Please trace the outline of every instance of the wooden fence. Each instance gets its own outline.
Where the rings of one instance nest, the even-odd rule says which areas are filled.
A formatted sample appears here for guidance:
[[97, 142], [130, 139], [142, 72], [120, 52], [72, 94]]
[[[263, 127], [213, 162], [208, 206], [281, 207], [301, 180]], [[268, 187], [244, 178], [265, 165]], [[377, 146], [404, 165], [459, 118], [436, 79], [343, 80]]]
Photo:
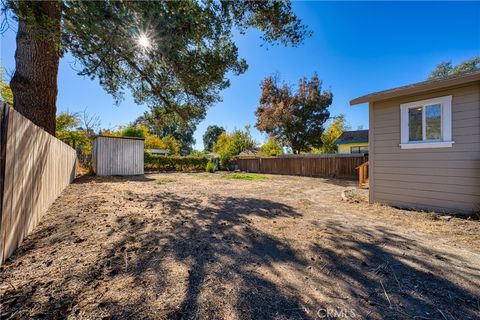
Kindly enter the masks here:
[[355, 168], [368, 160], [368, 156], [362, 154], [358, 155], [315, 155], [298, 155], [284, 156], [272, 158], [250, 158], [238, 159], [237, 163], [240, 170], [248, 172], [274, 174], [295, 175], [317, 177], [351, 179], [358, 179], [358, 172]]
[[0, 197], [0, 265], [8, 258], [38, 223], [49, 207], [62, 191], [75, 178], [75, 169], [76, 155], [75, 150], [70, 147], [31, 122], [13, 109], [3, 105], [0, 109]]

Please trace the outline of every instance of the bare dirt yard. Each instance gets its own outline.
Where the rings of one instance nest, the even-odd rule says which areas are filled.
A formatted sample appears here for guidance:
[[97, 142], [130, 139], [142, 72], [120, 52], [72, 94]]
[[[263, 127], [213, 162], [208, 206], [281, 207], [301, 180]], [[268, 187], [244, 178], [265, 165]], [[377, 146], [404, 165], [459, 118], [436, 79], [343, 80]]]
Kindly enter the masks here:
[[178, 174], [150, 174], [143, 178], [112, 178], [82, 177], [66, 189], [33, 233], [1, 269], [0, 285], [1, 319], [53, 318], [82, 319], [419, 319], [463, 320], [480, 318], [480, 222], [456, 218], [442, 220], [438, 214], [406, 211], [375, 205], [342, 201], [341, 192], [354, 182], [302, 177], [266, 175], [264, 179], [244, 180], [227, 179], [224, 174]]

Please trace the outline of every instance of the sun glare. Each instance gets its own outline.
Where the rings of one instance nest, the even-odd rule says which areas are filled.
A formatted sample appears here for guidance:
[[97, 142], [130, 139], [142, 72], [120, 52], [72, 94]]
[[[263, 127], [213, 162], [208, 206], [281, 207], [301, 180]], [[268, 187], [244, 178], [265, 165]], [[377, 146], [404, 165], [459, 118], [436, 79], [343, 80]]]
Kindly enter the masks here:
[[140, 47], [146, 50], [150, 49], [152, 46], [151, 40], [144, 34], [142, 34], [138, 37], [137, 41]]

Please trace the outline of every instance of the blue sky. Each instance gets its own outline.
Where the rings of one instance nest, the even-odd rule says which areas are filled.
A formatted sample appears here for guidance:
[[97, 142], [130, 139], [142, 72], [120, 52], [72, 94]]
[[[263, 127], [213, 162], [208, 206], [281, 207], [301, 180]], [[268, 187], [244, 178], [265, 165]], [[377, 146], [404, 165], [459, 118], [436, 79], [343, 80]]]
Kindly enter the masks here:
[[[202, 136], [207, 126], [211, 124], [221, 125], [229, 130], [255, 124], [254, 112], [257, 106], [260, 93], [259, 83], [266, 76], [276, 73], [286, 82], [294, 84], [303, 76], [311, 76], [315, 71], [323, 81], [325, 89], [333, 91], [334, 99], [330, 111], [332, 115], [345, 114], [353, 130], [360, 126], [368, 129], [368, 114], [366, 106], [349, 107], [349, 100], [367, 93], [424, 80], [438, 62], [450, 60], [456, 63], [480, 54], [480, 3], [466, 2], [294, 2], [292, 7], [313, 32], [313, 36], [305, 41], [304, 45], [295, 48], [279, 46], [262, 47], [258, 32], [253, 30], [242, 36], [236, 36], [240, 55], [248, 61], [249, 69], [245, 74], [231, 77], [231, 87], [222, 92], [223, 101], [209, 109], [206, 119], [199, 125], [195, 134], [197, 149], [203, 149]], [[89, 111], [100, 116], [103, 128], [112, 128], [132, 121], [147, 108], [136, 105], [128, 95], [120, 106], [115, 106], [112, 98], [103, 91], [96, 80], [76, 76], [74, 59], [68, 54], [60, 61], [59, 80], [58, 111], [80, 111], [87, 107]], [[9, 30], [1, 38], [1, 63], [10, 74], [14, 69], [15, 33]], [[265, 137], [260, 132], [253, 130], [254, 137], [261, 143]]]

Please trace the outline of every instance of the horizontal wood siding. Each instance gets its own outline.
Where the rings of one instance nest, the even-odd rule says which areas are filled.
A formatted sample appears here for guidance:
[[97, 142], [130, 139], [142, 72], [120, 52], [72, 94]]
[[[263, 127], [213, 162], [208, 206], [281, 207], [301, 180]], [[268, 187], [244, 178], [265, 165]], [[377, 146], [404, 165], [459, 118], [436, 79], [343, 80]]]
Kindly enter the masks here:
[[144, 141], [139, 139], [130, 139], [111, 137], [103, 137], [99, 136], [94, 140], [93, 153], [93, 168], [97, 175], [101, 176], [118, 175], [140, 175], [144, 174]]
[[[479, 83], [445, 90], [374, 103], [370, 126], [372, 130], [370, 149], [370, 154], [374, 153], [374, 178], [370, 181], [371, 195], [371, 201], [387, 203], [392, 205], [422, 209], [430, 209], [448, 211], [468, 212], [479, 209], [480, 203], [480, 86]], [[400, 104], [408, 102], [433, 98], [452, 94], [452, 138], [455, 142], [451, 148], [425, 149], [400, 149]]]
[[358, 156], [332, 156], [326, 157], [304, 156], [300, 156], [284, 158], [263, 158], [241, 159], [237, 162], [240, 170], [248, 172], [274, 174], [295, 175], [316, 177], [333, 178], [354, 179], [358, 179], [358, 172], [355, 168], [369, 159], [367, 156], [360, 155]]
[[75, 177], [75, 170], [76, 154], [75, 150], [34, 124], [12, 108], [5, 112], [8, 121], [6, 134], [5, 171], [0, 230], [0, 263], [4, 262], [15, 250], [38, 223], [50, 206], [63, 190]]

